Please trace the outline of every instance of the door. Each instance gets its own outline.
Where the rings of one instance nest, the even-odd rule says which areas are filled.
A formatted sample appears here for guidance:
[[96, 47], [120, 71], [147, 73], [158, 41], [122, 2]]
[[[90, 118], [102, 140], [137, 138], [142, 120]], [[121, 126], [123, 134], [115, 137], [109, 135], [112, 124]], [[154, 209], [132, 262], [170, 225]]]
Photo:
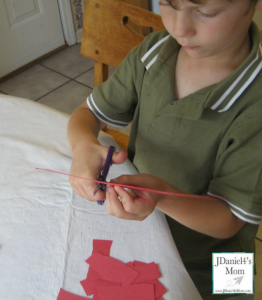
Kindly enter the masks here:
[[65, 44], [59, 12], [58, 4], [56, 0], [0, 0], [0, 78], [7, 74], [53, 50], [64, 44]]

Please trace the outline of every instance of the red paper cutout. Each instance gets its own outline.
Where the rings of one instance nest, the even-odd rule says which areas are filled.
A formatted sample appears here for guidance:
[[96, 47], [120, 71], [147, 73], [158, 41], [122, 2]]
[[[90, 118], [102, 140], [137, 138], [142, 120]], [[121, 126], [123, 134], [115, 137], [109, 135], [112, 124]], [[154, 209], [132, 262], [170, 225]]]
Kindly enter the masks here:
[[112, 240], [98, 240], [94, 239], [93, 242], [93, 252], [91, 253], [99, 252], [104, 255], [110, 256], [110, 253], [111, 246], [113, 242]]
[[[99, 292], [95, 293], [92, 299], [95, 300], [101, 300], [99, 293], [97, 293]], [[159, 300], [163, 300], [165, 299], [161, 299]]]
[[134, 281], [136, 277], [138, 277], [139, 273], [128, 266], [122, 262], [114, 258], [103, 255], [98, 252], [94, 253], [92, 256], [87, 259], [86, 262], [99, 273], [107, 280], [109, 281], [122, 282], [122, 285], [129, 285]]
[[100, 299], [103, 300], [124, 300], [122, 299], [129, 300], [153, 300], [155, 299], [154, 294], [154, 290], [153, 285], [147, 284], [136, 284], [138, 285], [133, 285], [117, 287], [110, 287], [108, 288], [100, 287], [99, 290]]
[[157, 279], [161, 277], [161, 275], [159, 271], [158, 267], [154, 262], [152, 263], [143, 265], [135, 266], [134, 269], [136, 271], [140, 274], [139, 275], [133, 282], [133, 284], [138, 283], [145, 282], [151, 280]]
[[154, 288], [155, 298], [158, 300], [162, 300], [158, 298], [160, 297], [161, 299], [161, 296], [165, 294], [167, 291], [165, 287], [157, 280], [153, 280], [145, 282], [151, 284], [155, 285], [154, 286]]
[[148, 264], [147, 263], [135, 260], [134, 259], [133, 265], [136, 266], [140, 266]]
[[[91, 267], [89, 267], [89, 270], [86, 279], [80, 282], [85, 291], [88, 296], [94, 294], [96, 290], [97, 292], [97, 287], [95, 283], [91, 284], [89, 283], [91, 282], [95, 282], [99, 280], [103, 280], [104, 279], [102, 275], [101, 275], [95, 270]], [[111, 240], [100, 240], [94, 239], [93, 242], [93, 252], [91, 253], [99, 252], [102, 254], [109, 256], [111, 247], [113, 241]]]
[[125, 264], [134, 269], [135, 266], [134, 265], [132, 262], [129, 262]]
[[60, 291], [59, 294], [57, 298], [57, 300], [85, 300], [88, 298], [80, 296], [70, 293], [66, 291], [61, 288], [60, 287]]
[[[155, 262], [147, 263], [139, 261], [124, 263], [116, 259], [109, 256], [112, 243], [112, 240], [93, 240], [93, 249], [92, 254], [86, 261], [89, 265], [88, 273], [86, 278], [80, 282], [88, 297], [93, 294], [93, 300], [141, 300], [164, 300], [163, 295], [167, 291], [163, 285], [158, 280], [161, 276], [158, 266]], [[86, 298], [69, 293], [62, 289], [60, 291], [57, 300], [82, 300]]]
[[89, 296], [93, 294], [97, 291], [97, 286], [96, 281], [90, 281], [87, 279], [80, 281], [80, 283], [82, 286], [87, 296]]
[[104, 279], [102, 275], [99, 274], [96, 270], [91, 267], [89, 267], [89, 270], [87, 276], [87, 280], [90, 281], [102, 280]]
[[87, 279], [84, 280], [80, 282], [85, 291], [86, 295], [89, 296], [98, 292], [98, 289], [101, 285], [102, 287], [115, 286], [119, 286], [121, 285], [120, 281], [119, 283], [115, 282], [103, 281], [105, 280], [90, 281]]

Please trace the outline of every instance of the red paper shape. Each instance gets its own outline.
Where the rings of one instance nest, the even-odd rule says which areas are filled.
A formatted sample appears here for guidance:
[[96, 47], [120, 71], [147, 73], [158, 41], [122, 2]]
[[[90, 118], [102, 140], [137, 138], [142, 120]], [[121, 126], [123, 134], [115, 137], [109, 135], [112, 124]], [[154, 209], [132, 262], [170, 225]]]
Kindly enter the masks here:
[[[93, 240], [93, 248], [92, 255], [85, 261], [90, 265], [86, 279], [80, 282], [85, 291], [88, 296], [93, 295], [93, 300], [160, 300], [164, 300], [162, 296], [167, 291], [163, 285], [158, 280], [161, 276], [157, 263], [147, 263], [139, 261], [124, 263], [116, 259], [109, 256], [112, 243], [112, 240]], [[90, 299], [67, 292], [61, 288], [57, 300], [79, 300]]]
[[130, 261], [131, 262], [128, 262], [125, 264], [132, 268], [134, 269], [135, 268], [134, 264]]
[[113, 242], [112, 240], [100, 240], [94, 239], [93, 242], [93, 252], [91, 253], [99, 252], [104, 255], [110, 256], [110, 253], [111, 246]]
[[147, 263], [135, 260], [134, 262], [130, 262], [126, 263], [127, 265], [140, 273], [140, 275], [136, 278], [132, 284], [135, 284], [140, 282], [153, 284], [154, 285], [154, 289], [155, 299], [160, 300], [162, 299], [157, 299], [167, 292], [166, 288], [156, 279], [161, 278], [161, 274], [159, 270], [158, 265], [153, 262], [151, 263]]
[[165, 294], [167, 291], [165, 287], [156, 279], [156, 280], [147, 281], [146, 283], [149, 283], [154, 285], [154, 290], [155, 298], [158, 300], [159, 300], [158, 298]]
[[87, 279], [80, 281], [80, 283], [82, 286], [87, 296], [89, 296], [95, 293], [96, 291], [96, 285], [97, 287], [96, 281], [90, 281]]
[[114, 258], [103, 255], [98, 252], [96, 252], [86, 260], [86, 262], [108, 281], [121, 282], [122, 282], [122, 285], [129, 285], [134, 281], [136, 277], [138, 277], [139, 273], [128, 266], [124, 263]]
[[103, 280], [104, 279], [102, 275], [97, 272], [96, 270], [89, 266], [87, 277], [86, 279], [89, 281]]
[[153, 300], [155, 299], [154, 294], [154, 290], [153, 285], [149, 284], [138, 284], [134, 285], [115, 287], [99, 287], [99, 291], [100, 299], [103, 300], [143, 300]]
[[[92, 300], [101, 300], [98, 290], [93, 296]], [[159, 300], [163, 300], [165, 299], [161, 299]]]
[[148, 264], [147, 263], [135, 260], [133, 262], [134, 267], [135, 266], [140, 266]]
[[105, 287], [110, 286], [119, 286], [121, 285], [120, 281], [119, 283], [115, 282], [111, 282], [102, 280], [93, 281], [91, 282], [86, 279], [80, 282], [85, 291], [86, 295], [89, 296], [93, 294], [96, 294], [98, 290], [98, 287], [103, 286]]
[[84, 300], [88, 299], [88, 298], [76, 295], [68, 292], [61, 288], [60, 289], [57, 299], [58, 300]]
[[[101, 275], [95, 270], [91, 267], [89, 267], [88, 273], [86, 279], [80, 282], [85, 291], [87, 295], [88, 296], [93, 294], [97, 291], [96, 286], [97, 288], [97, 283], [94, 283], [98, 280], [102, 280], [104, 279], [102, 275]], [[111, 240], [100, 240], [94, 239], [93, 242], [93, 252], [91, 253], [99, 252], [102, 254], [109, 256], [111, 247], [113, 241]]]
[[158, 268], [158, 265], [153, 262], [149, 264], [139, 265], [134, 267], [134, 271], [135, 269], [139, 274], [139, 275], [133, 282], [133, 284], [138, 283], [146, 282], [147, 281], [157, 279], [161, 277], [161, 274]]

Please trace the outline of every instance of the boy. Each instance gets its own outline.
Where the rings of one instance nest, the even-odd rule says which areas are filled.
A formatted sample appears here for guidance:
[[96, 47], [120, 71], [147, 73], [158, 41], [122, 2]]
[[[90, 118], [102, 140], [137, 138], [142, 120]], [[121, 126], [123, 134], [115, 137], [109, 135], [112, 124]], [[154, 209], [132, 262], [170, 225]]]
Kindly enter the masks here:
[[[188, 194], [188, 197], [165, 196], [151, 193], [132, 191], [128, 192], [119, 187], [108, 187], [106, 193], [100, 191], [93, 197], [96, 185], [74, 178], [70, 178], [70, 184], [79, 195], [91, 201], [106, 199], [108, 212], [120, 218], [138, 220], [143, 220], [156, 208], [165, 213], [175, 242], [185, 266], [204, 300], [230, 298], [229, 295], [212, 295], [212, 252], [254, 252], [254, 240], [262, 214], [262, 154], [262, 97], [261, 93], [262, 79], [262, 54], [259, 45], [259, 32], [252, 20], [255, 9], [262, 9], [262, 0], [209, 0], [205, 1], [173, 0], [160, 0], [161, 14], [166, 30], [153, 33], [139, 46], [132, 50], [110, 79], [95, 89], [88, 99], [71, 117], [68, 127], [68, 136], [72, 151], [73, 158], [71, 174], [95, 179], [102, 168], [107, 154], [107, 148], [100, 145], [97, 139], [98, 132], [107, 124], [118, 126], [125, 126], [132, 121], [128, 155], [140, 174], [132, 176], [121, 176], [112, 182], [172, 192]], [[125, 162], [127, 152], [114, 153], [113, 163], [118, 164]], [[203, 195], [211, 195], [210, 199], [190, 197], [190, 194]]]

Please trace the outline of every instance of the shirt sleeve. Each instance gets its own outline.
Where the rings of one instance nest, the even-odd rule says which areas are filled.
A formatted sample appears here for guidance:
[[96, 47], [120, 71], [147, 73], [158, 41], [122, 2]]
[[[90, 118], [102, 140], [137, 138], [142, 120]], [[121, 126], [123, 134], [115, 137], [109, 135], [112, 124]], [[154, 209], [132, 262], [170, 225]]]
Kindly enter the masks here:
[[217, 159], [214, 171], [214, 176], [210, 183], [208, 194], [218, 196], [227, 203], [233, 214], [245, 221], [252, 224], [259, 225], [262, 215], [262, 109], [253, 109], [251, 114], [245, 114], [245, 118], [241, 118], [233, 123], [224, 137], [218, 150]]
[[88, 106], [91, 109], [98, 119], [107, 124], [119, 127], [125, 127], [132, 121], [134, 112], [138, 101], [142, 82], [145, 70], [143, 63], [141, 61], [143, 50], [143, 43], [130, 51], [124, 60], [114, 72], [108, 80], [102, 84], [94, 88], [93, 92], [87, 99]]

